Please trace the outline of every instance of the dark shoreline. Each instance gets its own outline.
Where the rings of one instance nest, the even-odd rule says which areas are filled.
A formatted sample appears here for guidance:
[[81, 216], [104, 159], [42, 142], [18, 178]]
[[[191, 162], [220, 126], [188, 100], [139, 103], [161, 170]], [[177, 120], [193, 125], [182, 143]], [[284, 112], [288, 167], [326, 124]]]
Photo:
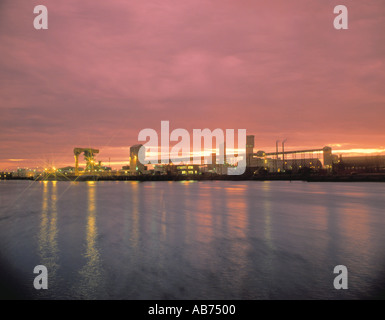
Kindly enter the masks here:
[[114, 175], [108, 176], [93, 175], [71, 176], [52, 176], [38, 178], [16, 177], [9, 178], [5, 180], [25, 180], [48, 181], [131, 181], [138, 181], [142, 182], [149, 181], [226, 181], [294, 181], [317, 182], [385, 182], [385, 174], [376, 174], [332, 175], [309, 175], [287, 174], [271, 174], [269, 175], [256, 175], [252, 176], [244, 175], [233, 176], [227, 175], [190, 175], [186, 176], [178, 175], [151, 175], [129, 176]]

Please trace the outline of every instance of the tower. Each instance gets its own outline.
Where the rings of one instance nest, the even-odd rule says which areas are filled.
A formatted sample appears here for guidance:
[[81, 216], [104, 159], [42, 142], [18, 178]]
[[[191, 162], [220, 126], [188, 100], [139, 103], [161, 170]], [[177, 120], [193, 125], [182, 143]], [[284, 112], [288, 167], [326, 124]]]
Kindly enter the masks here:
[[246, 165], [249, 166], [251, 165], [252, 160], [253, 156], [254, 142], [255, 136], [253, 135], [247, 135], [246, 138]]
[[130, 149], [130, 171], [131, 175], [136, 175], [144, 172], [144, 165], [138, 160], [140, 148], [144, 146], [141, 144], [136, 144], [138, 145], [131, 146]]
[[323, 149], [323, 158], [324, 166], [326, 169], [330, 169], [332, 168], [333, 160], [332, 152], [332, 148], [325, 146]]

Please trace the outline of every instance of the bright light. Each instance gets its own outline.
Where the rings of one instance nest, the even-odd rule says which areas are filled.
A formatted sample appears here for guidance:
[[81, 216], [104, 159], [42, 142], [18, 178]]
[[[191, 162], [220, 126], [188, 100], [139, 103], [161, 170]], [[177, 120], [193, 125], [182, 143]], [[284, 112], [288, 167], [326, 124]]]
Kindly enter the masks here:
[[368, 149], [360, 148], [356, 148], [354, 149], [337, 150], [333, 150], [333, 153], [337, 154], [341, 153], [348, 154], [381, 154], [385, 153], [385, 148], [372, 148]]

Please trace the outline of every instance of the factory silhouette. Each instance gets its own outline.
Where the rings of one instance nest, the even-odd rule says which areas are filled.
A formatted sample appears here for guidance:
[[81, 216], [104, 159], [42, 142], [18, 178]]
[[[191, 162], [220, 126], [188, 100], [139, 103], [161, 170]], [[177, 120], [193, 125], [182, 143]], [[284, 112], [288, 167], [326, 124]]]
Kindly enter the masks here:
[[[61, 168], [48, 167], [43, 170], [19, 169], [15, 172], [0, 172], [0, 179], [68, 180], [187, 180], [229, 180], [247, 179], [264, 180], [303, 180], [326, 181], [385, 181], [385, 156], [377, 155], [348, 157], [333, 154], [331, 147], [326, 146], [319, 148], [299, 150], [289, 150], [285, 149], [286, 140], [276, 141], [275, 152], [254, 151], [255, 135], [246, 135], [246, 148], [241, 155], [246, 159], [246, 171], [239, 176], [228, 176], [228, 170], [237, 166], [226, 154], [226, 144], [220, 148], [224, 154], [202, 152], [200, 164], [193, 160], [193, 155], [188, 158], [179, 158], [175, 165], [170, 158], [169, 163], [163, 163], [159, 160], [157, 164], [145, 165], [139, 161], [139, 153], [143, 145], [137, 144], [130, 147], [129, 165], [124, 166], [119, 170], [113, 170], [108, 166], [104, 166], [101, 161], [95, 160], [100, 149], [75, 147], [73, 150], [75, 161], [74, 165]], [[80, 166], [80, 158], [83, 154], [85, 167]]]

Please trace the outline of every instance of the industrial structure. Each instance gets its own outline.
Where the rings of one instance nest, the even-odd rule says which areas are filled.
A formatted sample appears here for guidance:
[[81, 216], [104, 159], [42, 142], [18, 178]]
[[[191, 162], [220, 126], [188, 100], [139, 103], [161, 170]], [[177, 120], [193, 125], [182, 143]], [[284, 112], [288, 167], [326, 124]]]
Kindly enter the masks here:
[[[148, 165], [144, 165], [139, 161], [140, 153], [144, 151], [142, 144], [137, 144], [130, 147], [129, 165], [123, 166], [121, 170], [114, 170], [110, 167], [101, 166], [101, 161], [95, 162], [95, 155], [99, 153], [99, 149], [74, 147], [75, 167], [69, 166], [57, 169], [51, 164], [46, 165], [43, 169], [18, 168], [17, 171], [7, 172], [0, 172], [0, 179], [57, 179], [61, 178], [70, 179], [83, 179], [88, 177], [99, 178], [111, 178], [119, 176], [137, 176], [142, 175], [149, 176], [153, 175], [178, 176], [182, 178], [186, 176], [199, 179], [199, 175], [209, 177], [228, 175], [228, 169], [237, 166], [236, 159], [226, 154], [226, 144], [222, 143], [219, 147], [219, 154], [212, 152], [198, 157], [192, 153], [185, 158], [178, 158], [176, 162], [169, 159], [169, 163], [159, 163]], [[333, 154], [332, 149], [327, 146], [320, 148], [292, 150], [285, 148], [286, 139], [282, 141], [276, 141], [275, 152], [254, 151], [255, 141], [254, 135], [247, 135], [244, 155], [246, 164], [245, 176], [268, 177], [278, 178], [283, 173], [293, 174], [299, 176], [306, 176], [310, 173], [320, 176], [337, 176], [361, 174], [384, 175], [385, 171], [385, 155], [345, 156]], [[79, 167], [79, 157], [83, 153], [86, 164], [84, 168]]]
[[348, 157], [340, 156], [335, 166], [335, 171], [338, 173], [342, 172], [347, 173], [360, 173], [364, 172], [369, 173], [377, 173], [385, 171], [385, 155], [377, 155], [375, 156], [360, 156]]
[[[246, 148], [245, 152], [247, 172], [252, 173], [263, 171], [272, 173], [287, 172], [300, 172], [309, 169], [316, 171], [323, 169], [331, 171], [334, 163], [338, 160], [337, 156], [332, 154], [332, 149], [327, 146], [315, 149], [295, 150], [285, 150], [285, 144], [286, 140], [282, 140], [282, 149], [279, 150], [278, 140], [276, 143], [276, 151], [269, 153], [262, 151], [254, 152], [255, 140], [255, 135], [248, 135], [246, 138]], [[201, 163], [198, 165], [192, 161], [192, 157], [178, 160], [182, 165], [173, 165], [171, 159], [168, 165], [162, 164], [156, 164], [153, 169], [147, 171], [147, 167], [140, 163], [139, 158], [139, 153], [143, 145], [139, 144], [130, 147], [130, 162], [129, 171], [131, 175], [150, 174], [194, 174], [209, 173], [223, 175], [227, 174], [227, 167], [234, 166], [226, 162], [226, 144], [221, 144], [220, 152], [224, 152], [223, 158], [225, 162], [218, 163], [218, 158], [216, 153], [211, 153], [211, 163], [205, 163], [205, 157], [201, 155]]]
[[136, 144], [138, 145], [131, 146], [130, 149], [130, 174], [133, 175], [143, 174], [146, 168], [139, 160], [139, 153], [141, 149], [143, 146], [142, 144]]
[[[276, 140], [275, 152], [254, 151], [255, 143], [255, 135], [247, 135], [245, 155], [246, 159], [246, 174], [257, 174], [262, 172], [275, 174], [289, 172], [293, 173], [314, 172], [351, 172], [359, 171], [374, 172], [381, 172], [385, 170], [385, 156], [347, 157], [339, 157], [332, 153], [332, 148], [327, 146], [320, 148], [293, 150], [289, 150], [285, 149], [286, 139], [282, 141]], [[168, 164], [160, 163], [148, 166], [143, 164], [139, 161], [139, 153], [143, 151], [143, 144], [137, 144], [130, 147], [129, 165], [123, 166], [121, 171], [114, 172], [119, 175], [129, 175], [133, 176], [142, 175], [199, 175], [203, 174], [226, 175], [229, 167], [235, 166], [238, 164], [231, 164], [226, 161], [231, 159], [226, 159], [226, 144], [222, 143], [219, 149], [220, 155], [213, 151], [209, 157], [201, 155], [200, 165], [193, 161], [192, 155], [186, 159], [182, 158], [178, 159], [178, 163], [173, 163], [170, 159]], [[82, 169], [82, 174], [91, 173], [96, 174], [100, 172], [112, 172], [111, 168], [101, 166], [101, 162], [95, 163], [95, 154], [99, 153], [99, 149], [87, 148], [74, 148], [75, 162], [75, 167], [61, 168], [64, 170], [58, 170], [69, 174], [74, 171], [76, 177]], [[84, 170], [79, 167], [79, 155], [83, 153], [86, 162], [86, 166]]]
[[285, 172], [288, 170], [297, 172], [304, 168], [308, 168], [317, 170], [321, 169], [332, 170], [333, 162], [337, 161], [337, 156], [332, 155], [332, 151], [330, 147], [325, 147], [318, 149], [295, 150], [289, 151], [284, 151], [283, 147], [281, 151], [277, 151], [273, 153], [267, 153], [260, 151], [253, 155], [253, 161], [250, 166], [265, 167], [270, 172]]
[[[93, 173], [95, 170], [95, 162], [94, 155], [100, 152], [99, 151], [98, 149], [88, 148], [74, 148], [75, 164], [75, 175], [79, 175], [79, 155], [83, 153], [84, 153], [84, 159], [86, 162], [86, 169], [85, 171]], [[99, 167], [101, 164], [101, 162], [99, 162]]]

